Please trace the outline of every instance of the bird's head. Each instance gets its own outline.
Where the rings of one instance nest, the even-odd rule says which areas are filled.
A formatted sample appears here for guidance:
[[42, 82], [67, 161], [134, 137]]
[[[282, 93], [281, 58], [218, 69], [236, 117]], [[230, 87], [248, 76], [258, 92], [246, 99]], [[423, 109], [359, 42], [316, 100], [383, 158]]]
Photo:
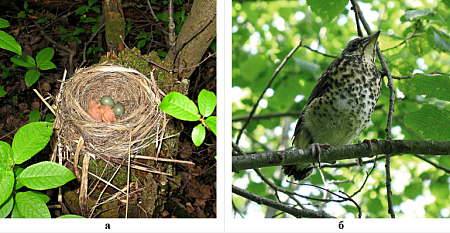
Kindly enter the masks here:
[[344, 55], [357, 56], [355, 55], [362, 56], [366, 59], [375, 62], [375, 45], [379, 36], [381, 32], [381, 30], [379, 30], [371, 35], [364, 37], [354, 39], [348, 42], [345, 49], [343, 50], [342, 55], [343, 57]]

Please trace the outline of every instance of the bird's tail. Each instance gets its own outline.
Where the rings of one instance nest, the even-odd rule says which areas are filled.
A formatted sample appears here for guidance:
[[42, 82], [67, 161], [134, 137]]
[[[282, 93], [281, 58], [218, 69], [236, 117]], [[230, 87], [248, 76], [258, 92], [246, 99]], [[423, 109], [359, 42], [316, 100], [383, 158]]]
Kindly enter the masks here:
[[292, 165], [284, 165], [282, 166], [284, 174], [288, 176], [293, 176], [296, 181], [300, 182], [306, 179], [311, 175], [314, 168], [312, 165], [313, 164], [294, 164]]

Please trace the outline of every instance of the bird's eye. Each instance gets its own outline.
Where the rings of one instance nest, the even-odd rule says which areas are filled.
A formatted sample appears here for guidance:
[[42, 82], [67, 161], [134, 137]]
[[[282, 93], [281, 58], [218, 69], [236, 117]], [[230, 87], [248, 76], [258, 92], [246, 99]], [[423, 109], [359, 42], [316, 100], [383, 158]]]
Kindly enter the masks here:
[[348, 51], [353, 51], [357, 50], [358, 46], [358, 42], [354, 41], [355, 42], [351, 42], [347, 47]]

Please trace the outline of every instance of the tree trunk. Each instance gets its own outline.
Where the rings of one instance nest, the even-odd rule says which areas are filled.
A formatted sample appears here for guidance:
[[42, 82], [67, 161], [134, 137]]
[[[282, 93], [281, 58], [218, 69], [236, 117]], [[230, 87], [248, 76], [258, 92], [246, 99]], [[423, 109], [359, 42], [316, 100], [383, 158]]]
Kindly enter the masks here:
[[[179, 51], [176, 55], [176, 51], [170, 50], [166, 58], [173, 61], [174, 68], [184, 68], [193, 66], [199, 63], [204, 53], [216, 36], [216, 0], [195, 0], [191, 9], [190, 14], [182, 28], [178, 36], [175, 48]], [[183, 79], [189, 79], [196, 67], [190, 69], [184, 70], [179, 74]], [[206, 27], [203, 26], [209, 21], [210, 21]], [[192, 39], [188, 39], [192, 37]]]
[[103, 16], [105, 21], [106, 31], [106, 37], [107, 47], [108, 51], [112, 51], [115, 55], [124, 50], [124, 46], [120, 38], [120, 34], [124, 39], [125, 29], [125, 23], [123, 15], [123, 12], [121, 4], [121, 0], [104, 0], [103, 5]]

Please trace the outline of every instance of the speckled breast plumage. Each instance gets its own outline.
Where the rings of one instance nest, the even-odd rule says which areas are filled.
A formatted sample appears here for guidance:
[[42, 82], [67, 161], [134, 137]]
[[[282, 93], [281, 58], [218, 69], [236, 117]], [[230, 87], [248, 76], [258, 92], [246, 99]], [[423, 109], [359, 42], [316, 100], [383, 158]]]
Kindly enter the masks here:
[[[358, 56], [343, 56], [335, 60], [322, 75], [321, 78], [327, 78], [327, 87], [323, 95], [311, 101], [308, 107], [304, 111], [302, 117], [303, 123], [305, 127], [314, 132], [313, 143], [327, 143], [332, 146], [349, 144], [353, 142], [370, 123], [370, 119], [379, 96], [381, 87], [382, 80], [378, 70], [373, 62], [363, 62], [363, 58]], [[306, 145], [296, 145], [297, 148], [304, 148]], [[298, 140], [299, 144], [304, 144], [303, 140]], [[308, 144], [312, 142], [305, 142]]]

